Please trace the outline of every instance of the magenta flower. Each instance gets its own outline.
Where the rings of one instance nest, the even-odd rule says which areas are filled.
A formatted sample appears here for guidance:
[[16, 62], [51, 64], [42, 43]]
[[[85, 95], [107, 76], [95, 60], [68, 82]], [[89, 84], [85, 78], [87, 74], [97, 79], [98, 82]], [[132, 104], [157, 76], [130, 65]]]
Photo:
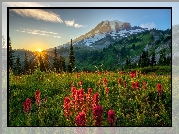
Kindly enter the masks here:
[[101, 126], [102, 122], [102, 113], [104, 112], [102, 106], [98, 105], [96, 106], [94, 106], [92, 110], [93, 110], [93, 117], [95, 121], [95, 126]]
[[158, 95], [161, 95], [162, 93], [162, 85], [161, 84], [157, 84]]
[[114, 126], [114, 125], [116, 121], [115, 113], [114, 110], [109, 110], [108, 113], [108, 122], [110, 126]]
[[31, 111], [32, 109], [32, 102], [30, 98], [27, 98], [25, 102], [23, 104], [23, 111], [26, 113]]
[[40, 91], [38, 90], [36, 90], [35, 94], [35, 98], [37, 106], [40, 106], [41, 99], [40, 98]]
[[70, 108], [70, 104], [71, 102], [69, 97], [65, 97], [63, 106], [64, 110], [64, 114], [67, 119], [68, 119], [71, 114]]
[[75, 121], [77, 126], [86, 126], [86, 116], [84, 112], [81, 112], [76, 116]]

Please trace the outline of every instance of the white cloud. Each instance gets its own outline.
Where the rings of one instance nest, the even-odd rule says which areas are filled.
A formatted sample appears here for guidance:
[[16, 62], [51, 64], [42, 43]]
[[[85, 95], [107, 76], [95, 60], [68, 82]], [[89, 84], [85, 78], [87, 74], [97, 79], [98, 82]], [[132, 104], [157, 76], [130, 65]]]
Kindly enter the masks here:
[[[63, 21], [58, 14], [54, 13], [51, 11], [47, 11], [40, 9], [11, 9], [8, 11], [12, 11], [16, 13], [21, 16], [25, 17], [29, 17], [39, 20], [47, 21], [52, 22], [59, 23], [63, 23]], [[50, 5], [45, 5], [35, 2], [3, 2], [3, 5], [7, 5], [9, 7], [43, 7], [48, 6]], [[72, 26], [78, 28], [83, 28], [87, 26], [87, 25], [84, 26], [79, 24], [75, 24], [74, 18], [72, 21], [68, 20], [65, 20], [66, 26]]]
[[52, 12], [53, 11], [49, 12], [44, 10], [38, 9], [10, 9], [10, 11], [12, 11], [16, 13], [21, 16], [25, 17], [29, 17], [39, 20], [48, 21], [50, 22], [61, 23], [63, 22], [59, 15]]
[[76, 25], [74, 19], [72, 21], [66, 20], [65, 22], [67, 27], [68, 26], [72, 26], [77, 28], [81, 28], [82, 26], [82, 28], [87, 27], [82, 25], [76, 23]]
[[67, 27], [68, 26], [74, 26], [74, 20], [72, 21], [65, 21]]
[[141, 24], [140, 27], [144, 28], [153, 29], [151, 28], [156, 28], [156, 25], [152, 22], [150, 23]]
[[79, 28], [84, 26], [77, 24], [76, 24], [73, 26]]
[[19, 30], [14, 30], [18, 32], [23, 32], [35, 35], [49, 36], [51, 36], [57, 38], [62, 38], [59, 36], [52, 36], [54, 35], [58, 35], [58, 33], [45, 31], [37, 30], [33, 29], [35, 30], [32, 30], [28, 28], [27, 29]]

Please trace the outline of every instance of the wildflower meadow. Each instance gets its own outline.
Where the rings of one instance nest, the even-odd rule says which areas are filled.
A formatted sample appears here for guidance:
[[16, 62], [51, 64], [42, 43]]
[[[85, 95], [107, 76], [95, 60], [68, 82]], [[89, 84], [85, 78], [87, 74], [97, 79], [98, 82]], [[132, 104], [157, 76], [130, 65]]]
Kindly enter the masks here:
[[125, 72], [121, 71], [117, 72], [103, 71], [90, 72], [62, 73], [47, 72], [45, 73], [37, 69], [33, 74], [17, 76], [13, 75], [10, 71], [9, 78], [9, 119], [9, 126], [171, 126], [172, 109], [171, 88], [171, 75], [156, 75], [155, 73], [143, 74], [138, 70], [131, 72]]

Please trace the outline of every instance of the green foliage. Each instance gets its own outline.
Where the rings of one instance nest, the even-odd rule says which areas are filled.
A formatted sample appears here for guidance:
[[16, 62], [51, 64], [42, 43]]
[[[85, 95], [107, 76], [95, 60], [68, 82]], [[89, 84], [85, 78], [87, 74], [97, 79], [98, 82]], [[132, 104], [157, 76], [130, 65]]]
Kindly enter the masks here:
[[23, 71], [25, 75], [29, 69], [29, 65], [28, 58], [27, 54], [25, 52], [24, 61], [24, 66]]
[[16, 75], [20, 75], [22, 70], [21, 67], [21, 65], [19, 55], [18, 56], [16, 59], [15, 69], [15, 73]]
[[171, 74], [171, 67], [169, 66], [154, 66], [152, 67], [151, 65], [150, 67], [138, 68], [132, 69], [128, 69], [124, 71], [126, 72], [138, 70], [142, 73], [146, 73], [147, 74], [152, 73], [156, 73], [158, 75], [166, 75]]
[[[88, 92], [88, 88], [92, 88], [93, 94], [97, 92], [100, 94], [99, 99], [99, 104], [103, 107], [104, 111], [102, 118], [103, 119], [102, 126], [108, 126], [107, 118], [107, 114], [108, 110], [113, 109], [115, 113], [117, 120], [115, 124], [117, 126], [171, 126], [171, 76], [167, 75], [163, 75], [161, 76], [148, 74], [144, 76], [141, 72], [148, 69], [144, 67], [144, 70], [140, 70], [136, 77], [130, 78], [129, 72], [122, 74], [111, 72], [102, 72], [101, 74], [95, 73], [88, 73], [84, 72], [76, 73], [63, 73], [59, 74], [55, 73], [46, 73], [42, 72], [38, 69], [31, 75], [23, 75], [19, 77], [16, 76], [11, 73], [9, 81], [9, 125], [12, 126], [76, 126], [75, 121], [76, 114], [72, 115], [69, 121], [65, 118], [64, 113], [63, 104], [65, 96], [71, 96], [71, 86], [72, 82], [77, 89], [83, 88], [86, 94]], [[29, 113], [23, 113], [23, 102], [27, 99], [25, 98], [30, 98], [32, 101], [32, 111]], [[36, 90], [40, 90], [42, 103], [39, 109], [35, 102], [34, 95]], [[91, 111], [89, 111], [86, 117], [88, 126], [93, 126], [93, 117]], [[157, 93], [157, 84], [161, 83], [163, 92], [160, 97]], [[139, 82], [139, 89], [133, 89], [131, 85], [132, 82]], [[105, 77], [108, 81], [107, 85], [103, 85], [103, 80]], [[118, 82], [118, 78], [122, 78], [122, 83], [121, 86]], [[104, 88], [108, 87], [109, 91], [108, 96], [106, 93]], [[146, 89], [143, 88], [143, 82], [147, 82]], [[78, 84], [80, 80], [83, 82], [82, 87]], [[126, 88], [123, 86], [125, 81], [127, 83]], [[161, 71], [164, 67], [157, 67]], [[100, 81], [102, 83], [99, 85], [96, 83]], [[47, 100], [43, 101], [46, 96]], [[76, 112], [72, 110], [72, 114]], [[166, 70], [168, 69], [168, 67], [165, 67]]]
[[75, 59], [73, 49], [72, 42], [72, 38], [71, 40], [70, 50], [69, 59], [68, 70], [71, 74], [72, 72], [73, 68], [74, 70]]
[[11, 44], [11, 40], [9, 36], [9, 69], [14, 70], [14, 49], [13, 51]]

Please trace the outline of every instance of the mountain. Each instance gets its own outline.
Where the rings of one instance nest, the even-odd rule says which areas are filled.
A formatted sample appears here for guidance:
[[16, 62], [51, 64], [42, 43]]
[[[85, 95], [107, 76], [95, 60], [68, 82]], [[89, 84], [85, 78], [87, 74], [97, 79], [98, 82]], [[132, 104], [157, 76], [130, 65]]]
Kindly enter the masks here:
[[[143, 32], [149, 29], [145, 28], [142, 28], [138, 26], [131, 27], [130, 23], [113, 20], [115, 21], [103, 21], [100, 23], [93, 29], [84, 35], [81, 36], [73, 40], [73, 43], [74, 47], [78, 47], [88, 49], [102, 49], [107, 47], [112, 43], [113, 43], [118, 40], [121, 40], [122, 38], [132, 36], [130, 35], [135, 34]], [[70, 42], [65, 43], [67, 44], [63, 44], [63, 47], [67, 48], [70, 46]], [[60, 49], [62, 47], [61, 45], [56, 48]]]

